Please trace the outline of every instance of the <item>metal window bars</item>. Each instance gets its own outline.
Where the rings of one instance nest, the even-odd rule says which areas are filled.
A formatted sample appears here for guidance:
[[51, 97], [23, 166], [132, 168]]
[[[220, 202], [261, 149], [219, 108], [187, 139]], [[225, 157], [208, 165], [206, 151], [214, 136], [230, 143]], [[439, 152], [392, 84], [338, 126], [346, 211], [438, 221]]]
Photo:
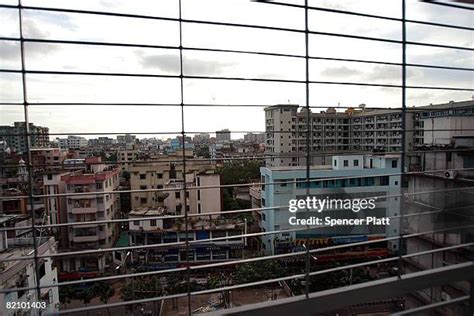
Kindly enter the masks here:
[[[182, 191], [184, 197], [188, 191], [198, 189], [186, 186], [186, 180], [181, 188], [176, 188], [98, 192], [37, 195], [33, 193], [33, 170], [41, 165], [33, 164], [31, 153], [31, 133], [29, 129], [29, 108], [37, 106], [112, 106], [179, 107], [181, 111], [181, 132], [131, 132], [137, 135], [182, 135], [183, 158], [168, 162], [182, 163], [184, 175], [186, 171], [186, 164], [197, 159], [185, 158], [185, 135], [200, 133], [185, 130], [185, 107], [267, 107], [261, 104], [205, 104], [185, 102], [184, 79], [190, 79], [224, 81], [222, 80], [279, 83], [305, 84], [306, 130], [299, 133], [305, 133], [306, 152], [298, 155], [285, 155], [285, 157], [306, 157], [306, 179], [302, 181], [291, 181], [287, 183], [304, 183], [308, 186], [306, 196], [310, 195], [310, 183], [317, 181], [310, 178], [311, 157], [332, 156], [338, 153], [314, 153], [309, 145], [312, 137], [309, 109], [324, 107], [311, 105], [310, 84], [391, 88], [401, 90], [402, 135], [401, 151], [390, 153], [400, 155], [402, 163], [401, 173], [392, 173], [384, 175], [401, 175], [403, 180], [406, 176], [421, 174], [435, 174], [446, 169], [416, 172], [406, 171], [405, 132], [415, 132], [406, 126], [406, 113], [417, 112], [417, 108], [408, 108], [406, 104], [406, 89], [458, 91], [474, 91], [474, 89], [459, 87], [406, 85], [407, 67], [472, 72], [474, 68], [447, 66], [432, 64], [407, 63], [407, 45], [473, 52], [474, 48], [406, 40], [406, 27], [407, 23], [459, 30], [474, 31], [473, 27], [406, 19], [406, 0], [401, 0], [402, 16], [398, 18], [309, 5], [307, 0], [300, 4], [272, 1], [259, 1], [270, 5], [283, 6], [304, 10], [304, 28], [300, 29], [270, 26], [186, 19], [182, 17], [181, 0], [178, 0], [179, 14], [177, 18], [163, 17], [148, 15], [22, 5], [20, 0], [18, 5], [0, 4], [0, 8], [19, 11], [19, 37], [0, 37], [0, 41], [20, 43], [21, 69], [0, 69], [1, 73], [21, 74], [23, 102], [1, 102], [2, 105], [22, 105], [24, 109], [25, 133], [30, 188], [28, 195], [15, 197], [30, 200], [34, 249], [32, 256], [14, 257], [3, 261], [33, 260], [36, 280], [34, 287], [22, 287], [10, 289], [1, 289], [0, 294], [14, 291], [36, 289], [37, 297], [41, 297], [41, 289], [94, 282], [179, 272], [186, 272], [187, 293], [103, 305], [82, 307], [62, 311], [58, 313], [73, 313], [181, 297], [188, 297], [188, 314], [192, 313], [190, 296], [261, 285], [305, 277], [308, 286], [310, 276], [380, 263], [397, 261], [400, 266], [402, 259], [474, 246], [472, 242], [408, 254], [399, 251], [399, 256], [316, 271], [311, 271], [308, 266], [304, 273], [256, 282], [222, 287], [210, 290], [192, 292], [190, 288], [191, 271], [265, 260], [274, 260], [296, 256], [307, 256], [311, 254], [361, 245], [407, 239], [434, 233], [470, 229], [473, 225], [459, 226], [405, 234], [400, 228], [398, 236], [289, 253], [191, 266], [189, 260], [190, 245], [198, 241], [181, 242], [67, 252], [47, 255], [38, 255], [37, 229], [92, 224], [129, 222], [133, 220], [163, 219], [161, 216], [141, 218], [40, 225], [34, 223], [34, 198], [78, 196], [83, 195], [122, 194], [144, 192]], [[29, 102], [27, 89], [28, 74], [41, 74], [58, 75], [154, 78], [165, 78], [180, 79], [180, 103], [168, 103], [52, 102]], [[179, 26], [179, 46], [95, 41], [29, 38], [24, 37], [22, 12], [26, 10], [48, 12], [176, 22]], [[39, 43], [59, 45], [83, 45], [100, 47], [160, 48], [179, 51], [179, 75], [171, 75], [140, 73], [79, 71], [29, 70], [26, 66], [25, 43]], [[186, 266], [182, 268], [126, 274], [50, 284], [40, 284], [39, 260], [74, 255], [109, 252], [116, 250], [128, 250], [149, 249], [184, 245], [186, 252]], [[183, 51], [212, 52], [295, 58], [305, 60], [305, 80], [276, 79], [232, 76], [207, 76], [185, 75], [183, 71]], [[183, 46], [183, 24], [194, 24], [224, 27], [267, 30], [274, 32], [286, 32], [304, 35], [305, 55], [257, 51]], [[312, 56], [309, 52], [310, 35], [317, 35], [396, 44], [402, 47], [402, 63], [358, 59]], [[315, 60], [396, 66], [402, 69], [402, 84], [382, 84], [358, 82], [310, 80], [310, 60]], [[389, 21], [400, 22], [402, 27], [402, 36], [401, 40], [328, 32], [310, 31], [309, 26], [309, 11], [317, 11]], [[204, 240], [198, 242], [254, 237], [259, 237], [293, 231], [307, 231], [315, 228], [306, 227], [287, 230], [277, 230]], [[404, 197], [457, 191], [461, 188], [445, 189], [387, 195], [383, 197]], [[283, 209], [288, 206], [273, 206], [232, 211], [226, 213], [250, 213]], [[269, 157], [279, 157], [279, 153], [259, 156], [230, 157], [218, 158], [224, 161], [255, 159], [264, 160]], [[198, 187], [200, 190], [231, 187], [277, 184], [270, 182]], [[167, 217], [184, 219], [184, 233], [188, 236], [189, 218], [201, 214], [190, 214], [185, 210], [184, 215]], [[100, 132], [52, 133], [49, 135], [111, 135], [119, 133]], [[430, 4], [444, 6], [462, 10], [472, 10], [472, 7], [447, 3], [429, 1]], [[435, 214], [443, 211], [437, 210], [418, 213], [397, 215], [391, 218], [402, 218]], [[325, 180], [351, 179], [355, 177], [329, 177]], [[285, 131], [264, 131], [274, 135]], [[21, 228], [2, 228], [0, 231], [16, 230]], [[450, 149], [445, 152], [459, 152], [463, 149]], [[468, 297], [460, 297], [452, 301], [464, 301]], [[467, 186], [461, 189], [469, 192], [473, 187]], [[305, 294], [308, 299], [310, 294], [307, 286]], [[465, 168], [453, 170], [473, 170], [474, 168]], [[345, 150], [338, 154], [350, 154]], [[113, 165], [118, 161], [106, 162]], [[15, 167], [10, 164], [1, 167]], [[239, 133], [251, 131], [231, 131]], [[213, 161], [209, 158], [200, 161]]]

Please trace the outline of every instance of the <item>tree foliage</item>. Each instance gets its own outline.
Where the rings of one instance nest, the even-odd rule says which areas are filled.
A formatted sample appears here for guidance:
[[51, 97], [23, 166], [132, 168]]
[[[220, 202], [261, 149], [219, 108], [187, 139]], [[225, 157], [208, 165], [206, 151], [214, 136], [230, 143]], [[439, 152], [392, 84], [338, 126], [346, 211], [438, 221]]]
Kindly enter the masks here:
[[236, 271], [234, 279], [236, 283], [240, 284], [253, 282], [285, 276], [287, 274], [285, 268], [281, 266], [278, 262], [270, 261], [263, 261], [261, 262], [257, 262], [247, 263], [239, 266]]
[[236, 184], [247, 183], [252, 180], [260, 178], [260, 167], [262, 166], [262, 162], [250, 160], [246, 160], [244, 161], [235, 161], [226, 163], [221, 167], [216, 170], [216, 172], [222, 175], [223, 180], [223, 184]]

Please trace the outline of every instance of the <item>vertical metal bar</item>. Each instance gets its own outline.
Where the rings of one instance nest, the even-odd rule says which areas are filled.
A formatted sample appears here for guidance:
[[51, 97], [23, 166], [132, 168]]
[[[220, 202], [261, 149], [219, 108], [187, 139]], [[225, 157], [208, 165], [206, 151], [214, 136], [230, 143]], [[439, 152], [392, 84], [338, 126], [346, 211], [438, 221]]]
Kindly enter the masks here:
[[182, 173], [183, 181], [184, 212], [185, 230], [185, 245], [186, 267], [186, 274], [188, 313], [190, 316], [192, 314], [191, 309], [191, 298], [190, 275], [189, 249], [188, 230], [188, 210], [187, 201], [186, 178], [186, 167], [185, 130], [184, 107], [184, 90], [183, 67], [183, 43], [182, 20], [182, 2], [183, 1], [179, 0], [179, 48], [180, 70], [180, 96], [181, 118], [181, 122], [182, 128], [181, 132], [182, 142], [182, 156], [183, 169]]
[[[310, 194], [310, 161], [311, 157], [310, 153], [311, 149], [311, 140], [310, 142], [311, 132], [309, 98], [310, 91], [309, 90], [309, 39], [308, 4], [308, 0], [305, 0], [305, 80], [306, 98], [305, 96], [306, 104], [306, 126], [307, 130], [306, 137], [306, 198], [308, 198]], [[306, 256], [305, 277], [306, 283], [305, 290], [306, 298], [310, 297], [309, 296], [310, 268], [310, 263], [308, 243], [308, 236], [305, 241], [306, 249]], [[306, 227], [309, 229], [309, 226]]]
[[[25, 142], [27, 154], [27, 162], [29, 189], [28, 196], [30, 204], [31, 226], [33, 238], [35, 276], [36, 288], [36, 299], [32, 301], [39, 301], [41, 298], [40, 277], [39, 270], [38, 246], [37, 234], [35, 224], [34, 202], [33, 197], [33, 185], [34, 185], [32, 161], [31, 148], [31, 140], [29, 124], [26, 78], [25, 56], [22, 17], [22, 5], [21, 0], [19, 0], [18, 6], [19, 18], [20, 53], [21, 62], [22, 84], [23, 103], [25, 124]], [[41, 315], [41, 310], [38, 311]]]
[[[406, 0], [402, 0], [402, 89], [401, 91], [402, 95], [401, 99], [402, 103], [402, 124], [401, 161], [400, 165], [401, 169], [401, 174], [400, 189], [402, 193], [407, 187], [405, 171], [406, 159], [405, 161], [406, 149], [406, 128], [407, 130], [406, 122], [407, 124], [406, 115]], [[403, 207], [400, 207], [399, 214], [400, 212], [399, 225], [399, 230], [398, 261], [398, 265], [397, 274], [399, 278], [401, 277], [402, 263], [403, 236], [402, 232], [403, 218]], [[403, 203], [405, 203], [404, 199], [401, 199], [400, 204], [402, 206]]]

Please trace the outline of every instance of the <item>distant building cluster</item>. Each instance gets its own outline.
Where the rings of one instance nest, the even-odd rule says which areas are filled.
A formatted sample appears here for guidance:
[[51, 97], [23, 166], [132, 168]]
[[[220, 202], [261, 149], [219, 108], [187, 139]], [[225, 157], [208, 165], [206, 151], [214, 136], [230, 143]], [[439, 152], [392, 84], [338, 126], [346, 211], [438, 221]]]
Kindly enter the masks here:
[[[0, 126], [0, 141], [7, 143], [2, 146], [8, 146], [10, 149], [19, 153], [25, 153], [27, 149], [27, 144], [25, 135], [26, 133], [26, 127], [24, 122], [14, 122], [13, 126]], [[31, 144], [31, 148], [38, 147], [44, 147], [48, 146], [49, 142], [49, 128], [45, 127], [37, 126], [32, 123], [29, 124], [29, 129]]]

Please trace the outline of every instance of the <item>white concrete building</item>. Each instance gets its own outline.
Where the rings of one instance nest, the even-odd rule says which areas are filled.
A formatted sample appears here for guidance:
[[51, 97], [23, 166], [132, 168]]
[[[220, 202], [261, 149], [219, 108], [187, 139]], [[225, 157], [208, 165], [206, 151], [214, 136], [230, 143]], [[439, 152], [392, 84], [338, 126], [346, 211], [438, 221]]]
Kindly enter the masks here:
[[[261, 207], [281, 206], [281, 209], [261, 211], [261, 226], [264, 231], [286, 230], [295, 228], [289, 221], [291, 216], [314, 216], [338, 218], [363, 218], [370, 216], [380, 218], [397, 216], [400, 211], [400, 197], [387, 198], [384, 196], [400, 194], [400, 171], [399, 156], [374, 156], [354, 155], [352, 156], [333, 156], [332, 165], [312, 166], [310, 170], [310, 179], [309, 192], [306, 180], [306, 167], [261, 167], [261, 173], [263, 186], [261, 192]], [[378, 226], [363, 225], [355, 226], [319, 227], [312, 225], [313, 229], [308, 231], [273, 234], [265, 236], [262, 240], [264, 251], [268, 253], [274, 253], [280, 242], [292, 244], [297, 239], [311, 238], [315, 239], [329, 237], [368, 238], [375, 237], [394, 236], [399, 234], [399, 222], [397, 218], [390, 219], [390, 225]], [[321, 199], [344, 199], [355, 200], [376, 198], [374, 208], [357, 211], [338, 208], [325, 209], [320, 213], [313, 210], [293, 213], [289, 211], [289, 204], [291, 199], [305, 199], [309, 196]], [[398, 243], [389, 244], [391, 251], [398, 249]]]
[[[86, 170], [63, 176], [61, 180], [66, 183], [66, 193], [92, 193], [84, 195], [72, 195], [67, 197], [67, 206], [68, 222], [84, 222], [102, 220], [110, 220], [119, 218], [120, 210], [120, 200], [118, 194], [106, 194], [107, 192], [118, 191], [119, 181], [119, 169], [115, 166], [109, 166], [100, 163], [101, 161], [100, 157], [88, 157], [85, 162], [86, 166]], [[76, 225], [69, 228], [69, 249], [90, 249], [107, 248], [112, 247], [118, 238], [120, 233], [118, 224], [114, 223], [108, 223], [106, 224]], [[62, 271], [103, 271], [107, 265], [111, 262], [109, 253], [87, 256], [66, 258], [61, 261], [62, 265]], [[93, 194], [95, 192], [106, 192], [103, 194], [97, 195]]]
[[56, 138], [56, 142], [57, 141], [60, 148], [65, 149], [77, 149], [84, 148], [88, 146], [88, 141], [87, 139], [83, 137], [70, 135], [66, 138]]
[[[36, 289], [9, 292], [0, 294], [0, 315], [13, 316], [19, 315], [19, 309], [6, 309], [7, 302], [23, 303], [43, 302], [47, 303], [44, 309], [28, 309], [30, 315], [40, 315], [39, 311], [53, 314], [59, 310], [59, 292], [57, 286], [46, 288], [41, 288], [41, 298], [37, 297]], [[19, 260], [15, 261], [7, 261], [2, 263], [2, 270], [0, 274], [0, 288], [4, 289], [13, 288], [33, 287], [36, 286], [36, 272], [33, 260]], [[10, 257], [16, 257], [29, 256], [33, 253], [32, 238], [15, 238], [15, 240], [10, 241], [8, 249], [0, 254], [0, 259], [4, 259]], [[40, 264], [39, 269], [40, 285], [48, 285], [58, 283], [58, 276], [57, 269], [52, 263], [52, 259], [48, 257], [39, 261]], [[57, 253], [54, 237], [48, 238], [39, 238], [38, 256], [47, 256]]]

